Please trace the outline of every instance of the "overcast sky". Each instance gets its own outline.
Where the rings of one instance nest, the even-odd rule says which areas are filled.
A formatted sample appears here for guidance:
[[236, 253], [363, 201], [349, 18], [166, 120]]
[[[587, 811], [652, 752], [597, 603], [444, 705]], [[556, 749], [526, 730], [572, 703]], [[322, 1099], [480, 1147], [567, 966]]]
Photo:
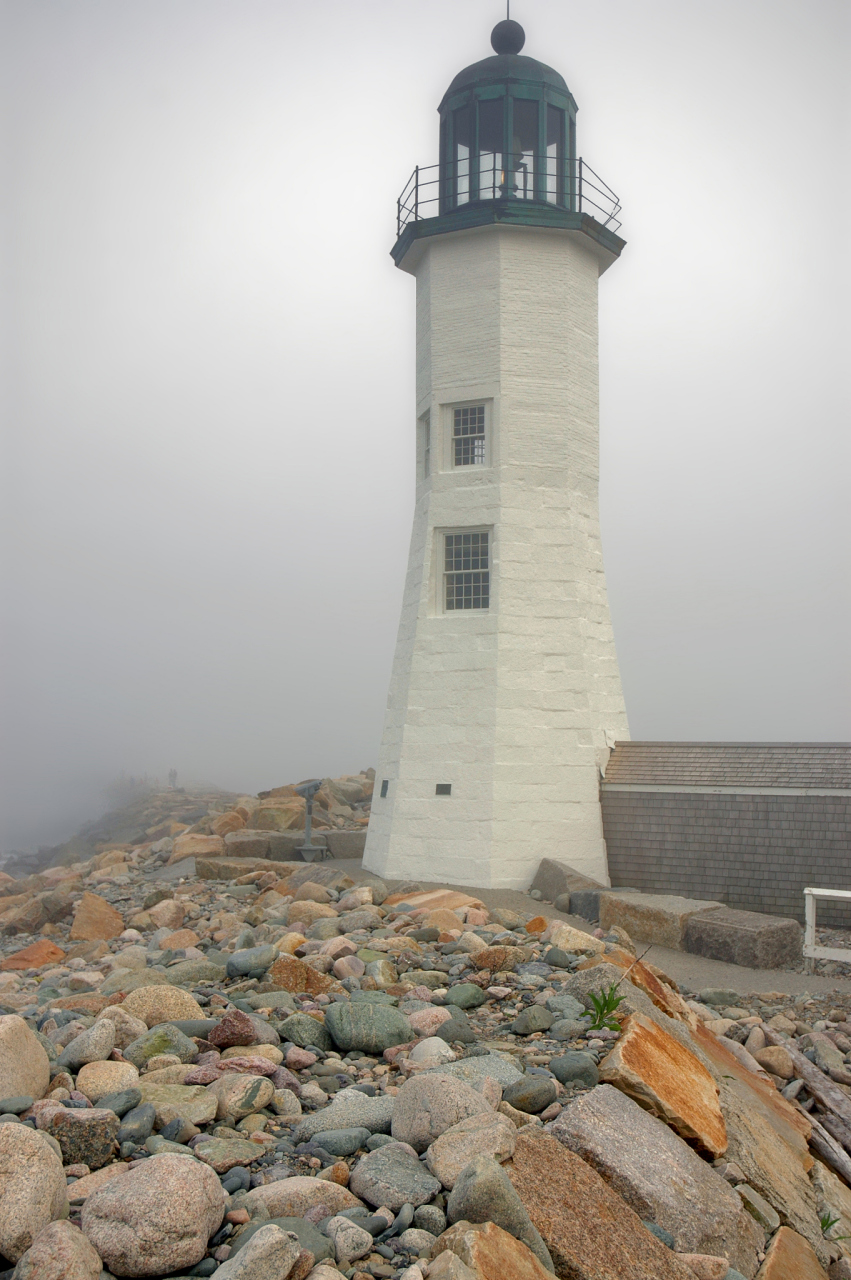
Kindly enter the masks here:
[[[505, 13], [497, 0], [15, 0], [2, 6], [4, 161], [2, 203], [5, 610], [5, 849], [61, 839], [98, 810], [102, 785], [122, 770], [253, 791], [305, 776], [362, 770], [377, 758], [414, 504], [414, 281], [391, 265], [396, 198], [414, 165], [437, 161], [437, 104], [456, 71], [489, 54], [489, 30]], [[608, 583], [632, 736], [640, 739], [849, 740], [849, 724], [848, 309], [847, 0], [612, 0], [603, 6], [515, 0], [512, 13], [527, 29], [526, 53], [558, 68], [579, 102], [579, 151], [622, 197], [626, 251], [601, 282], [602, 520]]]

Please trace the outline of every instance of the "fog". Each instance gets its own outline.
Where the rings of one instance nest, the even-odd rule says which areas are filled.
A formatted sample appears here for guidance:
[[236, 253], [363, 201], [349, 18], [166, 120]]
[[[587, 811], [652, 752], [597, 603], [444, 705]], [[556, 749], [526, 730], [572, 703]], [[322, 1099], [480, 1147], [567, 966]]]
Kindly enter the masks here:
[[[4, 818], [0, 849], [58, 841], [99, 810], [104, 784], [121, 771], [250, 791], [313, 775], [356, 771], [376, 761], [414, 507], [414, 282], [391, 264], [396, 198], [414, 166], [437, 161], [437, 104], [455, 72], [489, 53], [489, 30], [505, 11], [492, 0], [416, 0], [406, 5], [344, 0], [15, 0], [2, 6], [3, 119], [2, 270], [3, 274]], [[615, 0], [604, 6], [514, 0], [529, 54], [561, 70], [579, 103], [579, 151], [621, 196], [626, 251], [601, 282], [601, 502], [607, 575], [632, 737], [648, 739], [836, 740], [849, 738], [847, 358], [847, 5], [841, 0]]]

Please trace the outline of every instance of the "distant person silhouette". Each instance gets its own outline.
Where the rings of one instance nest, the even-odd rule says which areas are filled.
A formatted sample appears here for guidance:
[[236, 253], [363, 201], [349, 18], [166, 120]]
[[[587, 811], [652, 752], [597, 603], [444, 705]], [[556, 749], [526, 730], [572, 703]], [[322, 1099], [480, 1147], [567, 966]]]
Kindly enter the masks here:
[[177, 777], [177, 773], [176, 769], [172, 768], [169, 772], [168, 777], [169, 788], [173, 790], [176, 789]]

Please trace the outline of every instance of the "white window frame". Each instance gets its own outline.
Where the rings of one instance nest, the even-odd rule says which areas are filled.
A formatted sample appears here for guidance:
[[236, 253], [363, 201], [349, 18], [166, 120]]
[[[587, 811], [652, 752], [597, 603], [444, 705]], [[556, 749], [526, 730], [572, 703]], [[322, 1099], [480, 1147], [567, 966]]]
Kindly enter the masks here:
[[[493, 607], [494, 579], [494, 527], [486, 525], [460, 526], [435, 529], [436, 540], [435, 549], [435, 568], [434, 581], [436, 613], [445, 616], [469, 616], [480, 617], [489, 613]], [[487, 556], [488, 562], [486, 570], [463, 570], [450, 571], [446, 569], [446, 537], [466, 534], [485, 534], [488, 540]], [[463, 608], [447, 608], [447, 576], [449, 572], [487, 573], [488, 577], [487, 587], [488, 601], [486, 606]]]
[[[474, 399], [454, 402], [443, 406], [442, 455], [442, 470], [455, 474], [479, 474], [491, 467], [493, 460], [493, 401], [485, 396]], [[481, 407], [484, 412], [484, 458], [482, 462], [455, 464], [455, 412]]]

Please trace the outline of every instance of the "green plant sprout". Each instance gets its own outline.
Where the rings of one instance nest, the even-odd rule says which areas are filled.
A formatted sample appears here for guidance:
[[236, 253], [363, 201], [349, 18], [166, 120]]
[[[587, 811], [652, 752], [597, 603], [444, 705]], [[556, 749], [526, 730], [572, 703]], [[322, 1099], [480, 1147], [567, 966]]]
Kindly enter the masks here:
[[617, 994], [617, 984], [613, 982], [608, 989], [600, 992], [599, 996], [589, 993], [594, 1010], [594, 1017], [588, 1030], [596, 1030], [605, 1029], [617, 1031], [621, 1028], [613, 1015], [620, 1004], [625, 1000], [626, 996]]
[[834, 1217], [830, 1211], [828, 1211], [821, 1215], [819, 1219], [822, 1232], [824, 1237], [836, 1242], [843, 1240], [851, 1239], [849, 1235], [831, 1236], [828, 1234], [832, 1229], [840, 1221], [840, 1217]]

